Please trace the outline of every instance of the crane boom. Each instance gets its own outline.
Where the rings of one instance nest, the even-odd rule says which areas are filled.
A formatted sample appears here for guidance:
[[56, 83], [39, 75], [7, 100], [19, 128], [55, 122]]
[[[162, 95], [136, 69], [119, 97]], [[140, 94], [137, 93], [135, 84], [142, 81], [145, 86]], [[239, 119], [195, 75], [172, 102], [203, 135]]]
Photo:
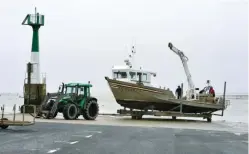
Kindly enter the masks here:
[[190, 73], [187, 63], [188, 59], [188, 57], [184, 55], [184, 53], [180, 50], [175, 47], [174, 47], [172, 43], [169, 43], [168, 46], [171, 50], [179, 56], [182, 62], [185, 72], [186, 76], [187, 76], [188, 86], [189, 89], [188, 90], [189, 92], [187, 97], [191, 99], [192, 97], [193, 99], [193, 94], [195, 98], [195, 86]]

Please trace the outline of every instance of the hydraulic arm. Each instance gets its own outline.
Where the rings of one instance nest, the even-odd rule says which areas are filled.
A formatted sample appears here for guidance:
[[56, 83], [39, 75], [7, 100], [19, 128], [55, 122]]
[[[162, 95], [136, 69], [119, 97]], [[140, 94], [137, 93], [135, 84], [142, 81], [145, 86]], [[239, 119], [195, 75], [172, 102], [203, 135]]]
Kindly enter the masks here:
[[172, 43], [169, 43], [168, 46], [171, 50], [179, 56], [182, 62], [185, 72], [185, 73], [187, 77], [188, 84], [187, 99], [194, 99], [196, 98], [195, 87], [194, 83], [193, 83], [191, 75], [187, 64], [188, 59], [189, 58], [185, 56], [184, 53], [175, 47], [174, 47]]

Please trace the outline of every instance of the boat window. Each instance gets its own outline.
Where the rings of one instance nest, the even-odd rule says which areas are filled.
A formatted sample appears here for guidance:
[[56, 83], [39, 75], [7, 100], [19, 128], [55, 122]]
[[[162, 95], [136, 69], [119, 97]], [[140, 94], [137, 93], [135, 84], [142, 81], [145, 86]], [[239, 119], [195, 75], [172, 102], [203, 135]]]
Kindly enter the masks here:
[[147, 74], [147, 81], [150, 82], [151, 80], [151, 74]]
[[117, 80], [118, 76], [118, 72], [114, 72], [113, 74], [113, 78], [116, 78]]
[[123, 78], [127, 78], [127, 73], [125, 72], [114, 72], [113, 76], [114, 74], [114, 78], [118, 79]]
[[127, 78], [127, 73], [125, 72], [120, 72], [119, 75], [120, 78]]
[[136, 72], [129, 72], [129, 73], [131, 77], [131, 79], [136, 79]]
[[147, 74], [145, 73], [143, 73], [142, 79], [143, 81], [147, 81]]

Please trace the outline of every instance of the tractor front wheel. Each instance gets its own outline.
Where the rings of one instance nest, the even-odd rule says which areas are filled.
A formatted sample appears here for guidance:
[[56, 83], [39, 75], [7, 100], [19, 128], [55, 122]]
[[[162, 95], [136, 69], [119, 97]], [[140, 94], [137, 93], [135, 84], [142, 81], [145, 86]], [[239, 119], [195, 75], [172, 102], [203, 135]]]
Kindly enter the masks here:
[[46, 113], [45, 115], [45, 119], [53, 119], [57, 116], [58, 112], [57, 110], [54, 115], [53, 117], [50, 112]]
[[84, 119], [89, 120], [95, 120], [98, 115], [99, 111], [99, 107], [97, 101], [93, 99], [88, 101], [87, 100], [85, 108], [83, 110], [83, 115]]
[[64, 119], [68, 120], [72, 120], [76, 119], [78, 112], [78, 107], [74, 104], [68, 104], [64, 107], [63, 111], [63, 115]]

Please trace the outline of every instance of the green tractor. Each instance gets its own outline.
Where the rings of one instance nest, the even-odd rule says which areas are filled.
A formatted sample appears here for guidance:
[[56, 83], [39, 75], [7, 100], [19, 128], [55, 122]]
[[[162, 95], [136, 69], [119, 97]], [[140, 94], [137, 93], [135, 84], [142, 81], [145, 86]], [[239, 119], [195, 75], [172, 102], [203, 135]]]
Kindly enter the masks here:
[[68, 84], [64, 84], [63, 97], [62, 96], [59, 100], [57, 99], [53, 100], [53, 99], [50, 100], [48, 104], [50, 106], [49, 113], [46, 114], [52, 115], [49, 117], [55, 118], [57, 114], [58, 113], [62, 113], [65, 120], [72, 120], [76, 119], [81, 115], [83, 115], [83, 118], [87, 120], [95, 120], [98, 115], [99, 111], [99, 106], [96, 98], [91, 96], [90, 93], [90, 88], [93, 86], [89, 83], [87, 84], [81, 83], [66, 83]]

